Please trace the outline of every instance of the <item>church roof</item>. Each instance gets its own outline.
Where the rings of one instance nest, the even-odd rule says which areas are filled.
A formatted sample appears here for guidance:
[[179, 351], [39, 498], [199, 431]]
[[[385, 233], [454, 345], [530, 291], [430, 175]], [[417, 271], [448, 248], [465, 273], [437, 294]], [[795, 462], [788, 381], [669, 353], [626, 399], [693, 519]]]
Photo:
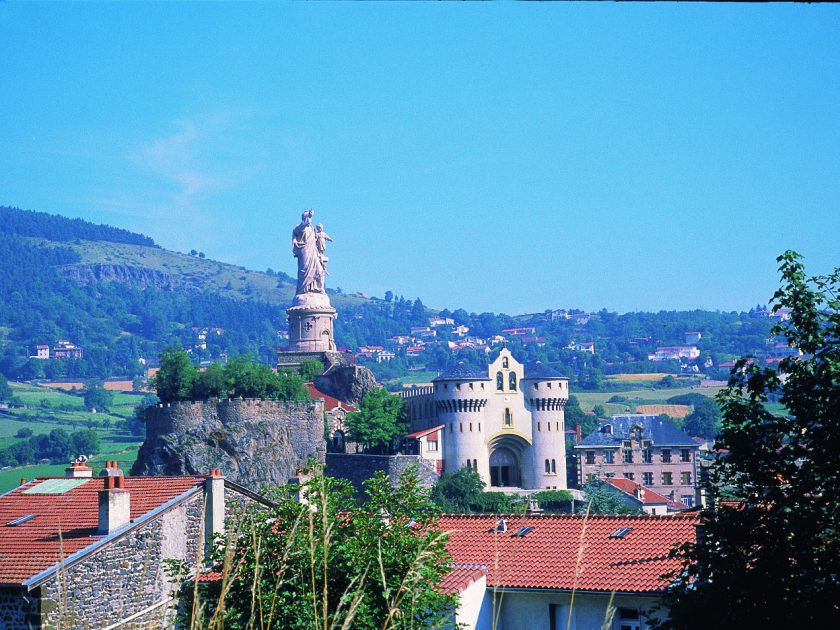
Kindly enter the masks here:
[[653, 415], [629, 414], [611, 416], [600, 428], [584, 438], [575, 448], [583, 448], [597, 446], [620, 446], [622, 441], [629, 439], [631, 428], [637, 425], [642, 426], [642, 439], [649, 440], [656, 446], [686, 446], [697, 447], [693, 439], [669, 421]]
[[546, 379], [567, 378], [557, 370], [538, 361], [537, 362], [526, 364], [525, 369], [525, 379]]
[[486, 372], [478, 372], [469, 367], [465, 362], [461, 361], [452, 368], [433, 379], [433, 382], [452, 380], [490, 380]]

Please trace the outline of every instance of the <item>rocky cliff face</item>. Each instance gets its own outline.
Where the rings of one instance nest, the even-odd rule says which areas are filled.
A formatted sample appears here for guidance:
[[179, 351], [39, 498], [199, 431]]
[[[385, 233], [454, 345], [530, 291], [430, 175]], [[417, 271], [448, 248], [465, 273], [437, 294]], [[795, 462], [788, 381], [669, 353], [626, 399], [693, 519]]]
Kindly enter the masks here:
[[332, 367], [323, 375], [316, 377], [314, 383], [319, 390], [342, 401], [358, 406], [365, 394], [370, 391], [380, 387], [371, 371], [367, 368], [359, 366], [339, 366]]
[[95, 264], [91, 265], [72, 265], [62, 268], [64, 274], [80, 284], [86, 284], [93, 281], [125, 283], [140, 289], [153, 288], [168, 290], [174, 290], [176, 283], [173, 276], [156, 270], [117, 264]]
[[324, 407], [322, 401], [288, 402], [264, 400], [224, 400], [218, 401], [175, 403], [146, 409], [147, 436], [131, 472], [135, 475], [164, 475], [207, 474], [211, 469], [220, 468], [226, 477], [251, 489], [257, 489], [284, 484], [312, 458], [323, 464], [326, 451], [324, 439]]

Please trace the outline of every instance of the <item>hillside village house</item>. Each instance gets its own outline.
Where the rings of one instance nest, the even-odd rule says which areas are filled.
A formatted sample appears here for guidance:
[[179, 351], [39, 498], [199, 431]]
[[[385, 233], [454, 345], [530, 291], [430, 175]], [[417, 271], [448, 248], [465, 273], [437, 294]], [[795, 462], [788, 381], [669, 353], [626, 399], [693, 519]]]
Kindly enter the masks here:
[[[675, 546], [696, 541], [697, 513], [664, 516], [642, 515], [574, 515], [557, 514], [497, 516], [491, 515], [443, 515], [437, 527], [449, 534], [447, 546], [456, 567], [443, 584], [458, 591], [461, 598], [455, 621], [475, 630], [563, 630], [590, 630], [606, 627], [612, 630], [642, 630], [656, 613], [652, 611], [662, 604], [662, 595], [669, 582], [662, 576], [680, 568], [680, 560], [668, 556]], [[609, 603], [616, 607], [612, 623], [604, 626]]]
[[684, 346], [658, 346], [653, 354], [648, 355], [648, 359], [655, 362], [671, 360], [687, 359], [692, 360], [697, 359], [700, 355], [700, 350], [695, 346], [689, 344]]
[[698, 476], [698, 452], [700, 445], [670, 422], [654, 415], [631, 414], [613, 416], [594, 432], [584, 438], [574, 449], [578, 458], [579, 482], [584, 483], [600, 477], [607, 478], [626, 478], [673, 500], [681, 502], [690, 507], [695, 505]]
[[153, 477], [125, 477], [113, 461], [95, 478], [91, 467], [75, 462], [63, 478], [38, 478], [0, 496], [0, 628], [72, 627], [111, 630], [135, 627], [166, 627], [172, 614], [173, 594], [178, 585], [166, 576], [164, 559], [179, 559], [194, 568], [201, 543], [224, 531], [225, 510], [237, 502], [261, 501], [257, 496], [225, 480], [217, 470], [209, 476]]

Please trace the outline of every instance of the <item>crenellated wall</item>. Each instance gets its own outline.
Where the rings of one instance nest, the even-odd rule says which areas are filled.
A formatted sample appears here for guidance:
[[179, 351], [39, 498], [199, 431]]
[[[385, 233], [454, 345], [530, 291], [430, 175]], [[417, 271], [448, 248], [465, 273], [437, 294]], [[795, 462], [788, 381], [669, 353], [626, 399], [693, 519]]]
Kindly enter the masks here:
[[163, 404], [145, 410], [146, 437], [132, 470], [134, 475], [156, 475], [205, 474], [213, 468], [221, 469], [225, 476], [235, 482], [250, 488], [262, 488], [286, 483], [311, 457], [323, 464], [326, 451], [324, 439], [324, 404], [322, 400], [298, 401], [291, 402], [257, 399], [231, 399]]

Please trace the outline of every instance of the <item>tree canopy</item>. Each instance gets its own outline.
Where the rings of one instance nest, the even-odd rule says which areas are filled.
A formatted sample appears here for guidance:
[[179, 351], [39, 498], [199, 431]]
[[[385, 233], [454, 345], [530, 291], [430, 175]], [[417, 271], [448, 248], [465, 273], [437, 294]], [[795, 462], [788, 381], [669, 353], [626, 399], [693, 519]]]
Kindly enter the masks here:
[[607, 514], [632, 514], [641, 513], [642, 510], [629, 505], [624, 502], [616, 491], [610, 490], [605, 482], [596, 479], [584, 484], [582, 489], [585, 494], [585, 501], [578, 504], [578, 513]]
[[406, 433], [408, 425], [406, 417], [406, 412], [403, 399], [393, 395], [383, 388], [378, 388], [370, 391], [365, 395], [359, 407], [359, 411], [347, 414], [346, 423], [348, 430], [348, 440], [364, 445], [365, 451], [370, 453], [387, 454], [393, 452], [398, 442]]
[[161, 354], [161, 366], [154, 378], [154, 384], [160, 401], [169, 402], [233, 397], [238, 398], [258, 398], [284, 400], [307, 400], [309, 396], [299, 375], [289, 372], [274, 372], [269, 366], [256, 362], [248, 354], [236, 357], [223, 366], [217, 363], [212, 364], [202, 372], [193, 365], [187, 353], [180, 348], [169, 348]]
[[[782, 359], [777, 369], [741, 360], [733, 371], [729, 384], [718, 396], [723, 418], [716, 457], [711, 468], [710, 503], [702, 513], [701, 541], [682, 550], [686, 564], [673, 592], [669, 618], [662, 627], [678, 629], [821, 626], [840, 619], [840, 430], [840, 267], [828, 276], [807, 277], [800, 255], [789, 251], [779, 257], [782, 285], [774, 296], [773, 309], [790, 308], [790, 319], [777, 325], [773, 332], [801, 350], [804, 355]], [[769, 405], [776, 400], [788, 411], [783, 415]]]

